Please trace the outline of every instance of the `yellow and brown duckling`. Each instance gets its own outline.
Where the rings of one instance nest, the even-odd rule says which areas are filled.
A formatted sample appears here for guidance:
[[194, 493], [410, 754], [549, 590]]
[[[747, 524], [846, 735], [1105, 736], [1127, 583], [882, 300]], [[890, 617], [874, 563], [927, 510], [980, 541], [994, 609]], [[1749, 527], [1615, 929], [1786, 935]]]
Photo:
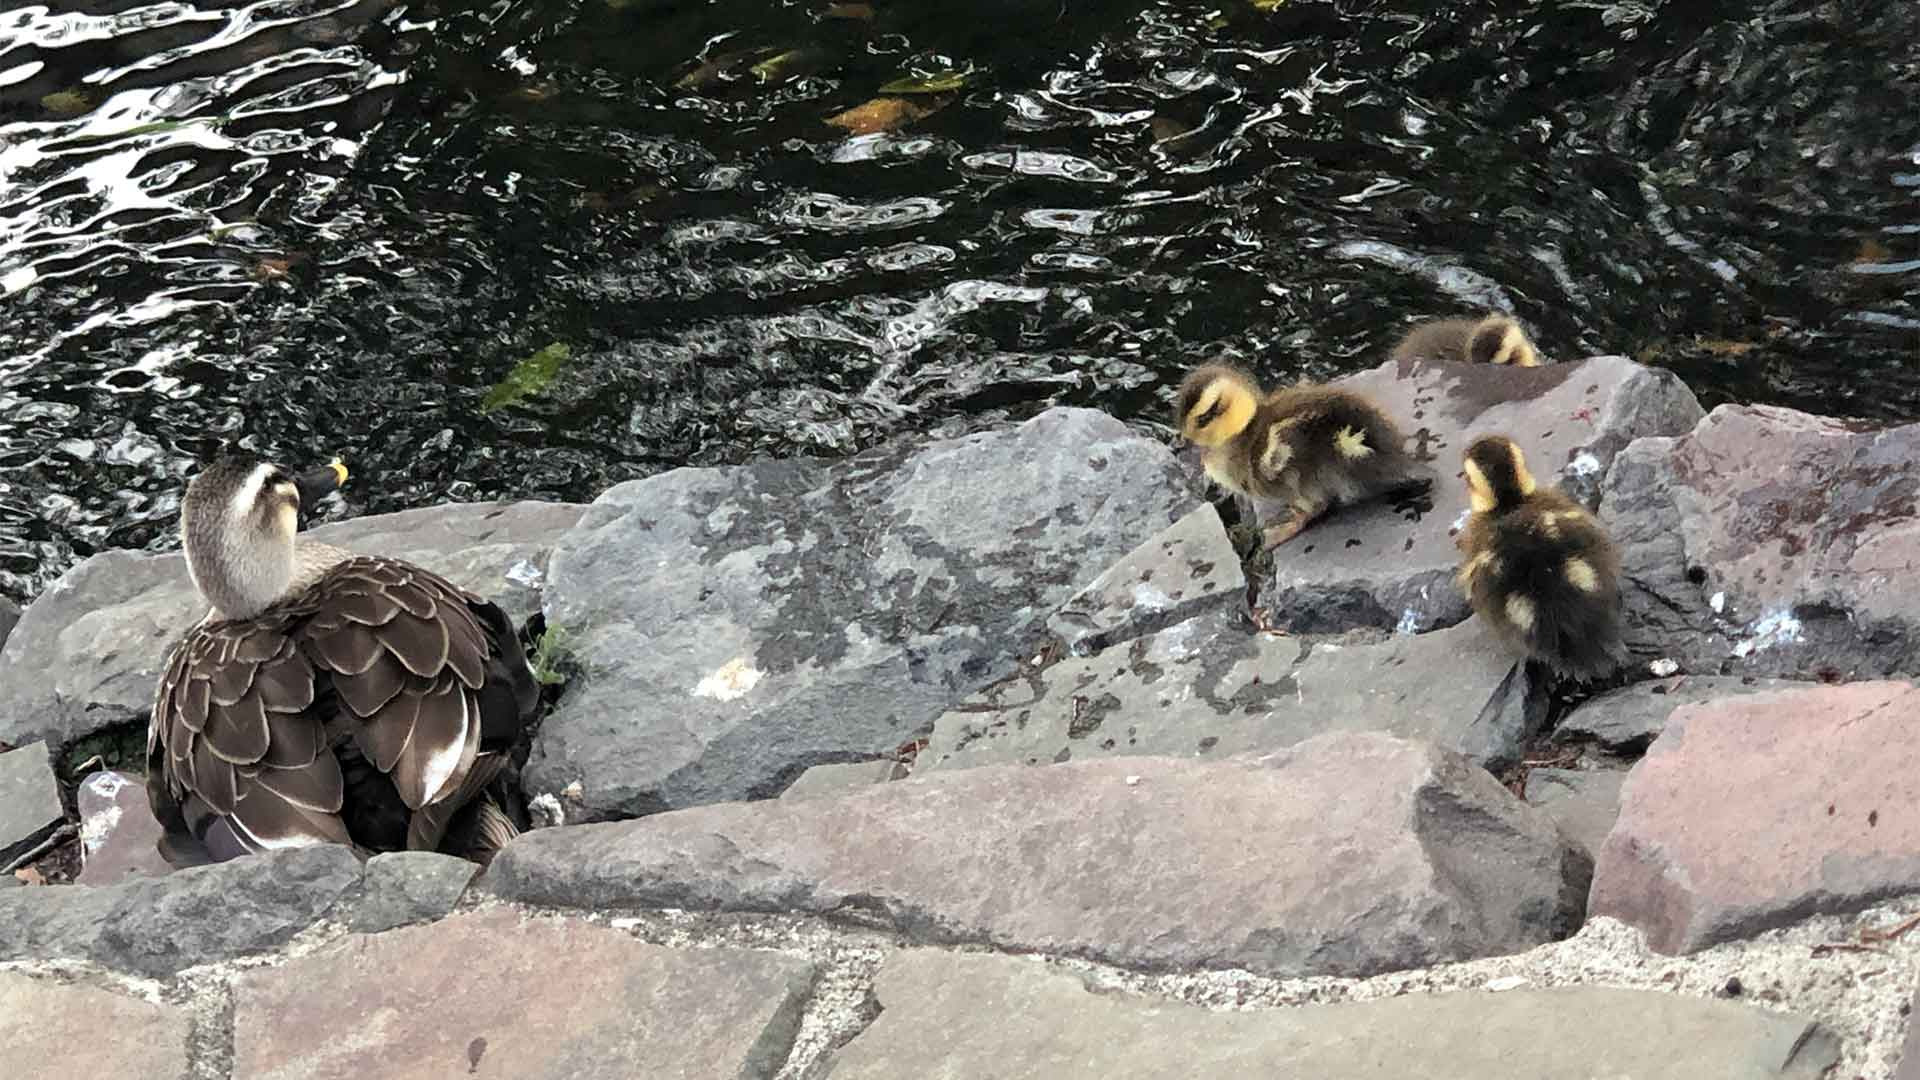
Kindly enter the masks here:
[[1379, 407], [1358, 392], [1305, 383], [1265, 394], [1250, 374], [1227, 365], [1207, 365], [1188, 375], [1177, 396], [1177, 420], [1184, 438], [1203, 447], [1206, 473], [1224, 488], [1252, 498], [1286, 504], [1290, 516], [1265, 528], [1266, 548], [1286, 542], [1333, 508], [1428, 484], [1432, 478], [1405, 450], [1405, 439], [1396, 425]]
[[212, 609], [172, 650], [157, 688], [148, 736], [148, 795], [163, 828], [162, 853], [174, 864], [220, 861], [253, 852], [326, 843], [350, 844], [360, 853], [405, 849], [442, 850], [483, 862], [520, 828], [496, 783], [538, 706], [538, 691], [508, 616], [497, 606], [416, 565], [388, 557], [360, 555], [297, 537], [298, 513], [346, 482], [347, 469], [338, 463], [300, 474], [251, 458], [230, 458], [212, 464], [193, 479], [183, 500], [181, 529], [190, 577]]
[[1517, 321], [1504, 315], [1489, 315], [1482, 318], [1450, 318], [1429, 320], [1413, 326], [1393, 349], [1391, 359], [1395, 361], [1438, 360], [1532, 367], [1542, 364], [1541, 356]]
[[1522, 661], [1539, 661], [1563, 676], [1590, 680], [1618, 667], [1620, 651], [1618, 550], [1597, 520], [1582, 505], [1558, 490], [1540, 487], [1528, 470], [1521, 450], [1508, 438], [1486, 435], [1472, 442], [1465, 452], [1464, 469], [1470, 500], [1470, 515], [1458, 542], [1464, 557], [1457, 578], [1474, 611], [1516, 650]]

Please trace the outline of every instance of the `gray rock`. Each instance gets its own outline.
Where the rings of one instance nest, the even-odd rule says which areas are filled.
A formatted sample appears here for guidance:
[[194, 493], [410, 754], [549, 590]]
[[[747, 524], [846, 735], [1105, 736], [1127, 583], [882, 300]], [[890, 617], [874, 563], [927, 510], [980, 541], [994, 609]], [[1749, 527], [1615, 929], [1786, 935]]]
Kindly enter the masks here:
[[25, 888], [0, 893], [0, 960], [84, 958], [110, 968], [157, 977], [197, 965], [270, 949], [283, 943], [322, 917], [361, 881], [361, 864], [346, 847], [330, 845], [259, 855], [181, 871], [162, 878], [136, 878], [116, 885]]
[[1528, 771], [1524, 796], [1528, 803], [1545, 811], [1561, 829], [1562, 833], [1591, 859], [1596, 855], [1619, 814], [1621, 789], [1628, 773], [1623, 769], [1579, 770], [1548, 768], [1536, 768]]
[[1049, 618], [1048, 625], [1073, 656], [1086, 656], [1218, 608], [1244, 609], [1246, 581], [1239, 558], [1213, 505], [1205, 503], [1115, 563]]
[[[66, 573], [26, 610], [0, 656], [0, 742], [20, 744], [42, 738], [57, 747], [117, 725], [144, 726], [161, 665], [170, 647], [207, 610], [191, 584], [182, 555], [108, 551], [90, 558]], [[367, 553], [408, 558], [500, 603], [518, 620], [536, 610], [547, 550], [558, 535], [573, 525], [585, 508], [568, 504], [522, 502], [457, 504], [356, 519], [311, 529], [313, 539]]]
[[893, 759], [880, 759], [871, 761], [813, 766], [807, 770], [779, 796], [784, 799], [809, 798], [847, 793], [873, 785], [902, 778], [906, 775], [906, 767]]
[[4, 649], [4, 644], [20, 617], [21, 609], [14, 601], [5, 597], [0, 597], [0, 649]]
[[807, 960], [755, 948], [664, 948], [580, 919], [527, 919], [501, 908], [367, 937], [358, 935], [280, 966], [250, 970], [234, 979], [233, 1075], [251, 1080], [346, 1080], [477, 1076], [531, 1080], [771, 1080], [790, 1053], [815, 972]]
[[918, 942], [960, 942], [1079, 956], [1145, 969], [1243, 968], [1269, 975], [1359, 975], [1521, 950], [1564, 934], [1577, 925], [1589, 869], [1545, 816], [1515, 799], [1484, 771], [1455, 754], [1373, 733], [1322, 736], [1263, 759], [1198, 762], [1152, 757], [1074, 763], [1051, 768], [985, 767], [878, 786], [847, 796], [713, 805], [623, 822], [534, 831], [513, 839], [494, 860], [482, 884], [503, 899], [576, 908], [645, 907], [816, 914], [878, 922]]
[[1816, 685], [1811, 683], [1737, 676], [1680, 676], [1633, 684], [1596, 696], [1573, 709], [1555, 728], [1556, 737], [1564, 741], [1590, 741], [1618, 754], [1640, 754], [1660, 734], [1673, 710], [1681, 705], [1702, 703], [1750, 693]]
[[1601, 515], [1622, 548], [1626, 638], [1636, 654], [1672, 657], [1685, 672], [1850, 680], [1920, 670], [1920, 579], [1911, 570], [1920, 560], [1920, 532], [1913, 528], [1920, 477], [1910, 466], [1920, 452], [1920, 424], [1878, 430], [1773, 407], [1721, 406], [1684, 437], [1638, 441], [1619, 456], [1606, 479]]
[[4, 1047], [11, 1076], [128, 1078], [133, 1077], [175, 1078], [188, 1075], [188, 1038], [192, 1021], [187, 1011], [172, 1005], [154, 1003], [93, 986], [58, 984], [7, 971], [0, 974], [0, 1047]]
[[1036, 765], [1117, 755], [1224, 756], [1251, 750], [1276, 750], [1325, 732], [1370, 730], [1432, 741], [1497, 769], [1517, 760], [1523, 741], [1545, 719], [1546, 694], [1518, 679], [1503, 708], [1486, 723], [1474, 720], [1512, 661], [1477, 621], [1433, 633], [1362, 643], [1315, 642], [1257, 633], [1243, 615], [1221, 610], [1084, 659], [1067, 659], [974, 696], [942, 715], [915, 763], [915, 773], [1015, 762]]
[[57, 780], [45, 743], [34, 743], [0, 754], [0, 865], [5, 865], [45, 840], [65, 820]]
[[1388, 363], [1337, 383], [1369, 394], [1401, 423], [1419, 453], [1438, 475], [1431, 508], [1414, 520], [1386, 503], [1374, 503], [1332, 515], [1275, 552], [1273, 580], [1259, 598], [1267, 625], [1299, 632], [1338, 632], [1362, 626], [1421, 632], [1463, 621], [1470, 611], [1451, 580], [1460, 558], [1453, 539], [1467, 512], [1465, 488], [1459, 480], [1460, 456], [1474, 437], [1501, 433], [1517, 440], [1537, 477], [1593, 504], [1597, 486], [1614, 456], [1635, 437], [1686, 433], [1702, 415], [1698, 403], [1677, 376], [1612, 355], [1577, 362], [1525, 369], [1441, 362]]
[[1055, 408], [1013, 429], [921, 444], [897, 443], [833, 464], [791, 459], [715, 469], [682, 469], [610, 488], [555, 549], [547, 598], [549, 624], [566, 630], [582, 673], [544, 723], [523, 779], [530, 794], [559, 794], [574, 820], [626, 816], [716, 801], [772, 796], [808, 766], [890, 751], [931, 724], [949, 702], [1006, 676], [1044, 644], [1046, 616], [1112, 563], [1198, 505], [1167, 450], [1101, 412]]
[[1902, 1049], [1898, 1069], [1893, 1080], [1920, 1080], [1920, 987], [1916, 987], [1913, 1001], [1908, 1010], [1908, 1034]]
[[401, 851], [377, 854], [365, 864], [363, 894], [355, 906], [348, 925], [357, 932], [374, 933], [417, 922], [440, 918], [453, 909], [480, 868], [473, 861], [428, 851]]
[[1723, 1002], [1664, 993], [1595, 987], [1402, 995], [1367, 1002], [1220, 1012], [1175, 1002], [1091, 991], [1071, 973], [1017, 958], [907, 950], [889, 955], [877, 978], [879, 1017], [832, 1058], [832, 1080], [891, 1080], [902, 1076], [989, 1077], [1004, 1080], [1153, 1080], [1166, 1077], [1311, 1077], [1317, 1080], [1372, 1080], [1389, 1077], [1454, 1080], [1525, 1076], [1526, 1080], [1698, 1080], [1816, 1080], [1839, 1060], [1839, 1040], [1813, 1021]]
[[80, 832], [82, 868], [75, 880], [80, 885], [107, 885], [132, 877], [161, 877], [174, 870], [160, 854], [157, 845], [164, 831], [152, 812], [142, 777], [115, 771], [92, 772], [79, 786], [76, 801], [81, 820]]

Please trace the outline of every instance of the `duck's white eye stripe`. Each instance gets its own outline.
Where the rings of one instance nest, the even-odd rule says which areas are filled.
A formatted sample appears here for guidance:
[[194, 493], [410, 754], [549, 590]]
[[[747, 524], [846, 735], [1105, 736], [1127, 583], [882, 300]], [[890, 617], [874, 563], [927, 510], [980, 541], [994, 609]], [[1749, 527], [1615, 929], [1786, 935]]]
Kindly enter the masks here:
[[254, 467], [245, 480], [236, 490], [231, 502], [229, 510], [231, 515], [237, 518], [254, 512], [257, 502], [274, 471], [274, 466], [263, 463]]

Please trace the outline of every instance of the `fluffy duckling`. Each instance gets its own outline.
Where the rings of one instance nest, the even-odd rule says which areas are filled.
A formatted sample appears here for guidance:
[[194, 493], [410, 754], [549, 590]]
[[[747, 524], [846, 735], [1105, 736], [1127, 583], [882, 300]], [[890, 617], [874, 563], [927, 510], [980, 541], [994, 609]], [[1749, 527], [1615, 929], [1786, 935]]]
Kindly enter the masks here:
[[1542, 361], [1536, 349], [1520, 325], [1512, 318], [1502, 315], [1489, 315], [1482, 318], [1453, 318], [1429, 320], [1413, 326], [1393, 349], [1391, 359], [1395, 361], [1430, 360], [1507, 364], [1522, 367], [1539, 366]]
[[1564, 676], [1586, 679], [1606, 674], [1618, 665], [1621, 647], [1618, 598], [1619, 560], [1615, 545], [1589, 511], [1558, 490], [1539, 488], [1516, 444], [1504, 437], [1483, 435], [1466, 448], [1464, 467], [1471, 513], [1458, 542], [1464, 556], [1457, 580], [1476, 613], [1526, 660], [1539, 661]]
[[174, 864], [220, 861], [251, 852], [332, 842], [352, 844], [360, 853], [396, 849], [446, 850], [483, 862], [518, 829], [492, 786], [537, 707], [538, 692], [508, 616], [498, 607], [409, 562], [295, 540], [299, 512], [345, 483], [348, 470], [338, 463], [297, 476], [269, 462], [237, 458], [216, 462], [194, 477], [183, 500], [181, 530], [190, 576], [212, 610], [174, 648], [163, 668], [148, 732], [148, 795], [166, 834], [160, 850]]
[[1264, 529], [1265, 546], [1270, 548], [1286, 542], [1335, 507], [1429, 484], [1432, 479], [1405, 450], [1404, 436], [1381, 409], [1359, 393], [1305, 383], [1264, 395], [1250, 374], [1227, 365], [1207, 365], [1188, 375], [1177, 396], [1177, 421], [1184, 437], [1204, 448], [1205, 470], [1216, 483], [1240, 495], [1286, 504], [1290, 517]]

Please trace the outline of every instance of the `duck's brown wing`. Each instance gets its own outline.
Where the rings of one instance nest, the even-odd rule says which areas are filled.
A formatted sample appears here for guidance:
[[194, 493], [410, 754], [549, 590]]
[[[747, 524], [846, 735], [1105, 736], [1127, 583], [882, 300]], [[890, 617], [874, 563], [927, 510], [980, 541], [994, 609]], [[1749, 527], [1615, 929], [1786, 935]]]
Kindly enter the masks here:
[[282, 609], [251, 620], [204, 624], [192, 630], [171, 654], [157, 691], [148, 740], [148, 790], [153, 809], [184, 859], [199, 856], [219, 860], [266, 849], [350, 840], [340, 817], [342, 777], [315, 710], [316, 674], [290, 631], [298, 625], [299, 613]]
[[340, 701], [339, 720], [350, 727], [357, 749], [374, 768], [386, 775], [409, 814], [406, 847], [431, 850], [438, 846], [454, 812], [474, 798], [496, 769], [474, 775], [483, 751], [516, 739], [536, 702], [504, 688], [516, 672], [532, 684], [510, 622], [498, 608], [426, 570], [398, 560], [361, 556], [336, 565], [306, 599], [314, 611], [298, 632], [301, 651], [330, 679]]
[[[516, 737], [535, 703], [531, 696], [501, 691], [516, 669], [532, 686], [508, 620], [497, 608], [427, 571], [397, 560], [359, 556], [336, 565], [299, 597], [252, 620], [204, 625], [178, 646], [161, 681], [149, 737], [150, 797], [163, 824], [200, 840], [214, 860], [274, 847], [325, 841], [385, 848], [403, 842], [398, 835], [350, 836], [341, 812], [347, 799], [393, 803], [387, 816], [406, 819], [404, 844], [417, 850], [437, 847], [454, 812], [481, 784], [470, 783], [485, 735]], [[386, 782], [348, 792], [333, 744], [348, 738]], [[379, 819], [381, 807], [344, 806], [346, 820]], [[507, 628], [502, 642], [495, 621]]]

